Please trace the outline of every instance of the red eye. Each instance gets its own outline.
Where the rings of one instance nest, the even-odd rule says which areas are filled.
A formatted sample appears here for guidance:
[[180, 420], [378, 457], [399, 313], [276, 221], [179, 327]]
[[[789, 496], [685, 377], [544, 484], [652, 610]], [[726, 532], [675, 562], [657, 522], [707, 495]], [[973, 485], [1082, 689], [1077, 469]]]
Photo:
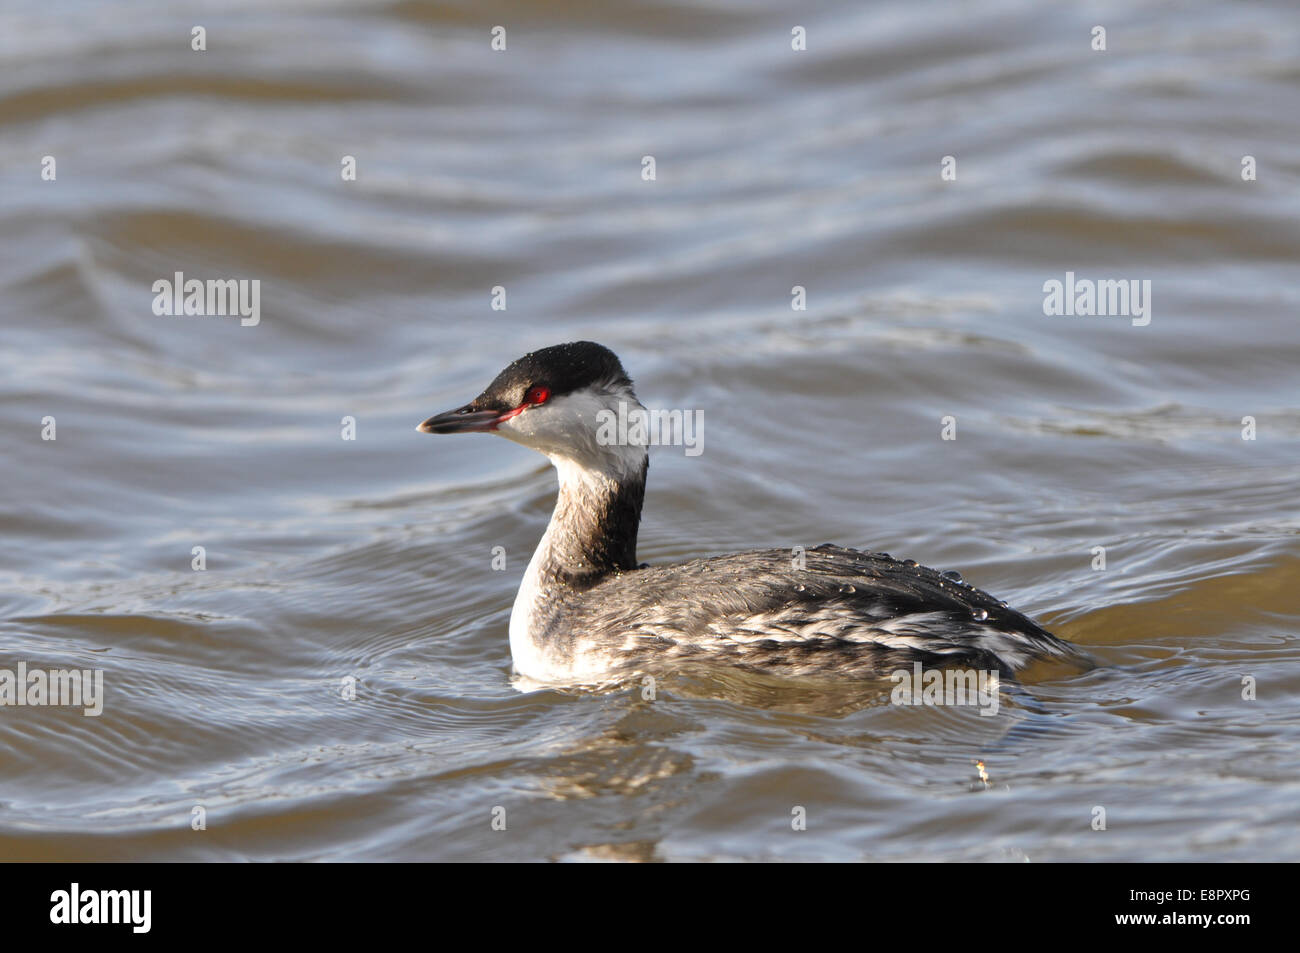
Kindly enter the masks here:
[[530, 388], [526, 393], [523, 400], [524, 406], [543, 404], [549, 399], [550, 393], [549, 389], [543, 386], [538, 385]]

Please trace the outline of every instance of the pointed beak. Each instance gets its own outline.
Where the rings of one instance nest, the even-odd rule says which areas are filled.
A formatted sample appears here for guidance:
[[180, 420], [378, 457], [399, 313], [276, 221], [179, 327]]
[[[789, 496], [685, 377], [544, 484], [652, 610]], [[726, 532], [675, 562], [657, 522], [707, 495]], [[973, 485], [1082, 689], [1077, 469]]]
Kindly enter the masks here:
[[494, 429], [502, 415], [496, 410], [476, 410], [472, 403], [456, 409], [430, 417], [417, 426], [418, 432], [434, 434], [446, 434], [488, 432]]

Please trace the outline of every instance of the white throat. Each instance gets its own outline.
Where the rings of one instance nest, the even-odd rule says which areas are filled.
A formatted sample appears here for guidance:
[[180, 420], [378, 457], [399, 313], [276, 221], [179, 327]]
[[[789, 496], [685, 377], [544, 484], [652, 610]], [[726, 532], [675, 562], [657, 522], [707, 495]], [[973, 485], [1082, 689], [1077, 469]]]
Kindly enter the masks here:
[[[500, 434], [546, 453], [557, 473], [559, 490], [551, 519], [526, 569], [512, 609], [509, 629], [511, 652], [516, 671], [539, 682], [563, 682], [580, 675], [581, 663], [548, 638], [554, 602], [563, 596], [566, 583], [557, 577], [557, 570], [576, 575], [597, 569], [582, 558], [581, 540], [599, 527], [599, 514], [633, 481], [642, 488], [648, 448], [643, 443], [609, 442], [596, 438], [604, 410], [618, 414], [618, 401], [627, 401], [627, 408], [642, 406], [630, 392], [617, 394], [585, 391], [555, 399], [532, 416], [531, 410], [500, 426]], [[640, 498], [638, 494], [636, 515], [639, 519]]]

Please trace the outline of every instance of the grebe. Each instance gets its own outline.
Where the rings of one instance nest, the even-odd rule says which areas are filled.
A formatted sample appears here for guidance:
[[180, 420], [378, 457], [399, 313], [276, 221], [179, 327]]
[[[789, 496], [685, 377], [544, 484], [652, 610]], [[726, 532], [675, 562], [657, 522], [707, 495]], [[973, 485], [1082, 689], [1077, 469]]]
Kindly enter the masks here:
[[1040, 658], [1079, 660], [1075, 649], [986, 593], [962, 583], [956, 573], [941, 573], [907, 560], [825, 544], [798, 554], [790, 550], [751, 551], [662, 566], [638, 565], [635, 550], [649, 464], [646, 445], [601, 439], [603, 411], [645, 412], [618, 357], [599, 343], [577, 342], [540, 349], [513, 362], [471, 403], [425, 420], [416, 429], [433, 434], [493, 432], [547, 455], [558, 473], [559, 493], [553, 516], [524, 574], [510, 617], [509, 638], [515, 671], [535, 682], [557, 684], [603, 681], [628, 671], [692, 659], [719, 662], [780, 675], [878, 677], [918, 661], [927, 666], [970, 665], [1009, 674]]

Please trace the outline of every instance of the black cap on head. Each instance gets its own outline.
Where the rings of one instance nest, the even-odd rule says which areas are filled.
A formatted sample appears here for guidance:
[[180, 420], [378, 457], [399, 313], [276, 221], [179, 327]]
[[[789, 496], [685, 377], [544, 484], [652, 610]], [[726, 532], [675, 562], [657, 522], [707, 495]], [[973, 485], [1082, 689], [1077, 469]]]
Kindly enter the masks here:
[[521, 405], [528, 390], [534, 387], [545, 387], [552, 397], [562, 396], [598, 383], [608, 386], [630, 387], [631, 382], [616, 355], [607, 348], [594, 342], [581, 341], [547, 347], [527, 354], [508, 365], [471, 405], [477, 409], [510, 409]]

